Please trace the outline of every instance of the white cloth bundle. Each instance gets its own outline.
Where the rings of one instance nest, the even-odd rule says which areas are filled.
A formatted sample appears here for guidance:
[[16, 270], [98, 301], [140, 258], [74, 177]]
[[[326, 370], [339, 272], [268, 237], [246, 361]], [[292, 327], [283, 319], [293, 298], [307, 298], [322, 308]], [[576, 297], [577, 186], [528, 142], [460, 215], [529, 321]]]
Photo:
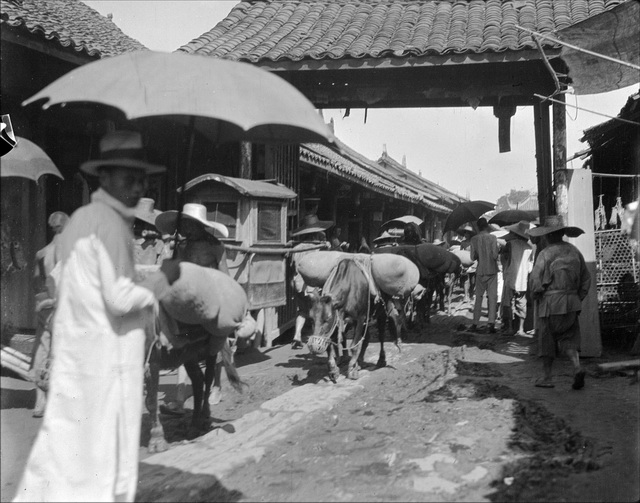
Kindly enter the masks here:
[[[170, 290], [160, 301], [165, 310], [173, 319], [183, 323], [203, 326], [209, 333], [215, 336], [232, 336], [235, 330], [237, 337], [248, 337], [252, 335], [251, 324], [255, 330], [255, 322], [249, 314], [249, 303], [245, 292], [241, 285], [228, 275], [218, 270], [204, 267], [188, 262], [180, 262], [180, 278], [172, 284]], [[159, 266], [135, 266], [139, 276]]]

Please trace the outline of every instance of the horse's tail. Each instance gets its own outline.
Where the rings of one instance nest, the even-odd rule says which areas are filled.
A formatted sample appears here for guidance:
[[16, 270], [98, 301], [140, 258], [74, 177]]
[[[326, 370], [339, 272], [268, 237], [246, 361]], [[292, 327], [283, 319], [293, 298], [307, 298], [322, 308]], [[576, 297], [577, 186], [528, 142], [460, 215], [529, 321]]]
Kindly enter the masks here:
[[242, 393], [244, 385], [248, 387], [248, 384], [241, 380], [233, 359], [233, 354], [227, 337], [224, 344], [221, 350], [220, 349], [223, 364], [229, 382], [236, 391]]

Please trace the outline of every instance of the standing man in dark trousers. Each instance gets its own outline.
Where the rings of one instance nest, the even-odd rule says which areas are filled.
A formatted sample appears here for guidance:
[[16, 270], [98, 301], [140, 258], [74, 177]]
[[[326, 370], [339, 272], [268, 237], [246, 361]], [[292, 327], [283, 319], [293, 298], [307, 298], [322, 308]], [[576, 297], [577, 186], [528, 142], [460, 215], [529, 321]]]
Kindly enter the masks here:
[[497, 261], [499, 254], [498, 244], [496, 236], [490, 233], [490, 227], [486, 219], [482, 217], [477, 222], [479, 233], [471, 238], [470, 245], [470, 255], [472, 260], [477, 260], [478, 263], [476, 272], [475, 295], [475, 300], [473, 318], [473, 324], [467, 329], [470, 331], [476, 331], [480, 318], [484, 293], [486, 292], [487, 296], [488, 310], [488, 329], [489, 333], [496, 333], [495, 325], [497, 310], [497, 283], [498, 265]]
[[562, 216], [547, 216], [544, 226], [528, 230], [531, 237], [540, 237], [544, 246], [536, 258], [529, 280], [529, 287], [533, 298], [537, 303], [539, 356], [543, 359], [544, 376], [536, 381], [535, 386], [547, 388], [555, 387], [552, 381], [552, 365], [558, 350], [568, 355], [574, 367], [574, 380], [571, 388], [576, 390], [584, 387], [585, 372], [580, 365], [578, 353], [581, 343], [579, 320], [583, 299], [587, 296], [591, 279], [582, 254], [575, 246], [563, 240], [564, 236], [577, 237], [585, 232], [581, 228], [564, 225]]

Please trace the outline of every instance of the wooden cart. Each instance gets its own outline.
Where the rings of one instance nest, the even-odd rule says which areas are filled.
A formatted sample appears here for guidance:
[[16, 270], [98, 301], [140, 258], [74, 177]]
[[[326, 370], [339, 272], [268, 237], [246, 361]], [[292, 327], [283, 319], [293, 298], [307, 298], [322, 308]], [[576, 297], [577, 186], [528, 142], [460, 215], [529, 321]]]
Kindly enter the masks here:
[[291, 321], [279, 319], [277, 308], [289, 303], [286, 255], [290, 249], [286, 249], [287, 225], [287, 209], [289, 200], [297, 197], [296, 193], [283, 185], [270, 180], [252, 180], [209, 173], [199, 176], [185, 185], [185, 202], [205, 204], [208, 219], [224, 224], [229, 230], [229, 237], [221, 239], [225, 243], [230, 274], [243, 286], [260, 329], [259, 334], [254, 341], [255, 346], [263, 345], [270, 347], [273, 339], [283, 331], [283, 326]]

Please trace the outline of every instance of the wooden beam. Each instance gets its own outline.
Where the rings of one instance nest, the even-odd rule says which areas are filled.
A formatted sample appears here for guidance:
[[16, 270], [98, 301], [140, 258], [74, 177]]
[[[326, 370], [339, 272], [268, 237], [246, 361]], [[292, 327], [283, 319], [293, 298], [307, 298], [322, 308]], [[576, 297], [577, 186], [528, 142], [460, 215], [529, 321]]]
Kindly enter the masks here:
[[546, 102], [540, 102], [534, 105], [534, 121], [536, 152], [536, 166], [538, 186], [538, 194], [539, 216], [541, 222], [543, 223], [546, 216], [555, 214], [553, 192], [552, 173], [551, 150], [549, 115], [549, 104]]
[[[339, 70], [365, 70], [391, 68], [440, 67], [447, 66], [476, 65], [490, 63], [495, 63], [541, 61], [542, 57], [537, 50], [522, 50], [518, 51], [507, 51], [496, 53], [489, 52], [439, 55], [407, 56], [371, 58], [341, 58], [336, 60], [332, 59], [294, 61], [286, 60], [275, 61], [265, 60], [253, 64], [272, 71], [281, 72], [301, 71], [305, 72]], [[548, 59], [558, 58], [560, 54], [560, 49], [545, 48], [545, 53]]]
[[545, 92], [551, 94], [555, 89], [554, 84], [543, 64], [537, 60], [521, 63], [489, 63], [481, 65], [465, 65], [446, 67], [415, 67], [381, 68], [368, 71], [349, 69], [320, 72], [277, 72], [298, 89], [319, 108], [380, 108], [498, 106], [507, 104], [517, 106], [532, 105], [538, 101], [534, 94]]

